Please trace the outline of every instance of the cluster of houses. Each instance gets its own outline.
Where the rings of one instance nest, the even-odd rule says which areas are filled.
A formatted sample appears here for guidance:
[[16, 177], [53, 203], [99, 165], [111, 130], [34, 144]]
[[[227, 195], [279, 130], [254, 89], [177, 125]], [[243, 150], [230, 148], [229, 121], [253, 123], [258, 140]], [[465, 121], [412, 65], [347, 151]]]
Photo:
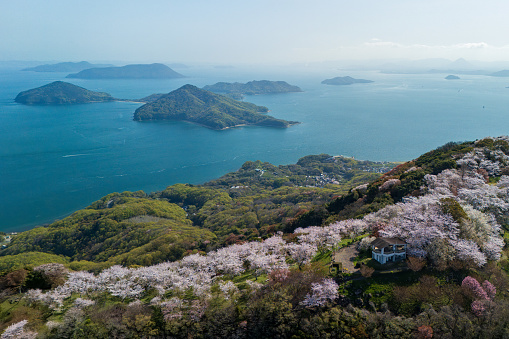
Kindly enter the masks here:
[[2, 237], [1, 235], [0, 238], [0, 244], [1, 244], [0, 248], [2, 249], [6, 248], [8, 244], [9, 244], [11, 240], [13, 235], [17, 235], [17, 232], [12, 232]]

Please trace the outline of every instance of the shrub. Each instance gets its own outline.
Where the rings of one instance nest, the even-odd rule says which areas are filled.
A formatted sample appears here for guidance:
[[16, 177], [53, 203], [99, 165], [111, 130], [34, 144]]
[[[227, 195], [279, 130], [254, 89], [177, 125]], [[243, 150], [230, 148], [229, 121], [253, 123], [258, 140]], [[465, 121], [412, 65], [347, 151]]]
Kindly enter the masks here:
[[444, 213], [449, 214], [453, 217], [455, 221], [459, 223], [463, 220], [468, 218], [467, 214], [458, 202], [452, 198], [442, 198], [444, 199], [440, 199], [441, 208]]
[[429, 339], [433, 337], [433, 330], [430, 326], [424, 325], [421, 326], [417, 328], [418, 331], [417, 338], [422, 339]]
[[360, 268], [360, 271], [363, 277], [367, 278], [371, 277], [375, 270], [374, 268], [367, 266], [363, 264]]
[[386, 191], [390, 189], [394, 186], [400, 185], [401, 183], [402, 182], [398, 179], [393, 178], [386, 181], [380, 186], [379, 185], [379, 189], [381, 192]]
[[424, 268], [425, 264], [426, 266], [426, 261], [424, 258], [414, 257], [408, 257], [407, 260], [407, 265], [411, 270], [415, 272], [419, 271]]

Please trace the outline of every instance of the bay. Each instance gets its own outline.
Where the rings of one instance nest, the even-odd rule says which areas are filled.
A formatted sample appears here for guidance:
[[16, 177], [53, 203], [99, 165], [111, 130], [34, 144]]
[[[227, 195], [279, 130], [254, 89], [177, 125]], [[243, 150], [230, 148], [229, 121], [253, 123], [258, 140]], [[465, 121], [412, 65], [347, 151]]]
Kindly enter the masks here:
[[[462, 80], [444, 81], [445, 74], [398, 75], [329, 69], [279, 67], [271, 69], [252, 67], [220, 68], [199, 66], [180, 70], [188, 78], [169, 80], [93, 80], [65, 79], [66, 74], [25, 72], [14, 69], [0, 68], [0, 231], [19, 231], [62, 218], [111, 192], [130, 190], [158, 191], [174, 183], [201, 183], [237, 169], [246, 161], [262, 160], [277, 164], [295, 163], [303, 155], [325, 153], [381, 161], [407, 161], [449, 141], [474, 140], [478, 138], [508, 134], [509, 79], [480, 76], [462, 76]], [[166, 93], [188, 83], [201, 87], [218, 81], [243, 82], [262, 79], [283, 80], [302, 88], [305, 92], [276, 95], [247, 96], [244, 100], [269, 107], [271, 115], [285, 120], [300, 120], [301, 124], [285, 129], [246, 127], [215, 131], [185, 122], [136, 122], [132, 120], [133, 112], [141, 104], [130, 102], [98, 103], [68, 106], [27, 106], [14, 103], [13, 98], [21, 91], [40, 86], [56, 80], [64, 80], [91, 90], [108, 92], [115, 97], [133, 99], [156, 93]], [[326, 78], [345, 75], [373, 80], [375, 83], [347, 86], [332, 86], [319, 84]]]

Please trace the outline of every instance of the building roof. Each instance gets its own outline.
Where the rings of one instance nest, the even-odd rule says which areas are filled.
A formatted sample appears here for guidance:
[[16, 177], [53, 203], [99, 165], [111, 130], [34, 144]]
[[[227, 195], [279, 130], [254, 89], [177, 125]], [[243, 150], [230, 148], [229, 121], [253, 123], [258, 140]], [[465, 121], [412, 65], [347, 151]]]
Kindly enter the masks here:
[[407, 243], [399, 238], [378, 238], [371, 242], [371, 245], [376, 247], [381, 248], [394, 245], [403, 245]]

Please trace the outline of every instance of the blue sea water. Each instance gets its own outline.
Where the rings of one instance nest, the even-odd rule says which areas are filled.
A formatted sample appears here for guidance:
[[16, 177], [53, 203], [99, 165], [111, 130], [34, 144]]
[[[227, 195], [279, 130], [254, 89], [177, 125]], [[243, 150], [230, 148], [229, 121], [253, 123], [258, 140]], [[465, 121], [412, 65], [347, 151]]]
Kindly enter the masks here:
[[[445, 74], [393, 75], [374, 72], [344, 72], [334, 69], [325, 70], [280, 68], [276, 69], [218, 69], [210, 67], [197, 67], [180, 70], [188, 78], [169, 80], [94, 80], [64, 79], [66, 74], [24, 72], [14, 69], [0, 68], [0, 231], [19, 231], [62, 218], [111, 192], [143, 190], [149, 192], [160, 190], [174, 183], [201, 183], [237, 169], [247, 160], [260, 160], [278, 164], [295, 163], [301, 156], [323, 153], [352, 156], [356, 158], [381, 161], [403, 161], [410, 160], [449, 141], [473, 140], [484, 137], [508, 134], [509, 118], [509, 79], [480, 76], [462, 76], [462, 80], [444, 81]], [[97, 103], [68, 106], [27, 106], [14, 103], [16, 93], [58, 80], [64, 80], [91, 90], [109, 92], [113, 97], [135, 99], [154, 93], [167, 93], [189, 82], [199, 87], [221, 81], [263, 80], [283, 80], [302, 88], [305, 92], [276, 95], [247, 96], [244, 100], [269, 107], [271, 115], [281, 119], [301, 121], [299, 125], [286, 129], [247, 127], [218, 131], [183, 122], [136, 122], [132, 120], [133, 112], [141, 104], [130, 102]], [[332, 86], [319, 84], [323, 79], [345, 75], [374, 80], [374, 83], [348, 86]]]

